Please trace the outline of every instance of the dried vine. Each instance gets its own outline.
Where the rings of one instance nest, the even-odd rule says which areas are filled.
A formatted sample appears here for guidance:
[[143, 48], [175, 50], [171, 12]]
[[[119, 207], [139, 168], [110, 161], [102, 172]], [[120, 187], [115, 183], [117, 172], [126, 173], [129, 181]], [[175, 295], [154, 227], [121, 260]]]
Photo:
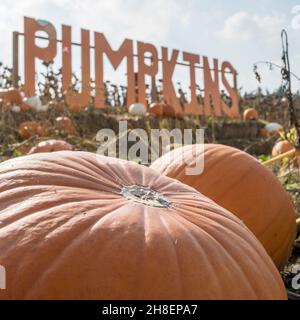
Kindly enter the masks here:
[[282, 58], [283, 66], [278, 66], [277, 64], [267, 61], [261, 61], [254, 64], [253, 70], [256, 78], [259, 83], [261, 83], [261, 77], [258, 71], [258, 64], [267, 64], [272, 71], [274, 66], [281, 69], [282, 82], [282, 86], [284, 94], [288, 102], [290, 121], [291, 126], [295, 128], [296, 134], [297, 135], [295, 143], [295, 148], [300, 151], [300, 125], [297, 118], [296, 110], [294, 105], [293, 96], [291, 88], [291, 77], [293, 77], [300, 81], [300, 79], [298, 76], [291, 72], [289, 57], [289, 49], [288, 36], [286, 30], [283, 29], [281, 33], [282, 49]]

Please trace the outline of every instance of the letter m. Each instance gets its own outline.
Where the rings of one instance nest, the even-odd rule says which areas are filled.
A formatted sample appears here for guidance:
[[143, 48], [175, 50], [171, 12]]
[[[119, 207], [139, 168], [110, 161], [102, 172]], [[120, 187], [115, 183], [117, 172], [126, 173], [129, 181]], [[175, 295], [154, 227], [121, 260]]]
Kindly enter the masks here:
[[115, 51], [111, 47], [105, 37], [102, 33], [95, 32], [95, 104], [96, 108], [105, 108], [105, 98], [104, 73], [103, 58], [104, 54], [106, 55], [114, 69], [116, 70], [121, 63], [124, 58], [127, 57], [127, 105], [133, 104], [134, 100], [134, 73], [133, 50], [133, 40], [125, 39], [119, 49]]

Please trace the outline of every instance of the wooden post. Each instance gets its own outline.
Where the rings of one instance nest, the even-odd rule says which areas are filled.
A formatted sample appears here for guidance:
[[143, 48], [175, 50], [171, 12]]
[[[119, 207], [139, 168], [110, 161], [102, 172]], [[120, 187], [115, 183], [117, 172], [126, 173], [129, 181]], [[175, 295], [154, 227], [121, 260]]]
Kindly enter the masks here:
[[238, 91], [236, 90], [238, 90], [237, 85], [237, 73], [235, 73], [234, 72], [233, 77], [234, 81], [233, 79], [234, 82], [233, 87], [234, 85], [234, 90]]
[[[156, 78], [155, 76], [151, 76], [151, 97], [152, 103], [155, 102], [157, 102], [156, 85]], [[151, 61], [153, 64], [153, 60], [151, 56]]]
[[19, 46], [18, 39], [19, 33], [16, 31], [14, 31], [13, 34], [13, 60], [12, 79], [12, 84], [14, 88], [18, 88], [19, 76], [19, 63], [18, 59], [19, 55]]

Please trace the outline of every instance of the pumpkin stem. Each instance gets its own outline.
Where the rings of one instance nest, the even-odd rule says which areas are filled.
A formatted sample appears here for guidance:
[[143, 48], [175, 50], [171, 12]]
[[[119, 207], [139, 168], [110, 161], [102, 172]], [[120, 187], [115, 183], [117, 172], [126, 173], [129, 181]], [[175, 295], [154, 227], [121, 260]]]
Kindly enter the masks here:
[[134, 185], [132, 186], [124, 186], [121, 191], [121, 193], [126, 199], [145, 204], [146, 205], [154, 207], [166, 208], [170, 208], [171, 206], [171, 202], [165, 197], [160, 193], [155, 191], [148, 187]]

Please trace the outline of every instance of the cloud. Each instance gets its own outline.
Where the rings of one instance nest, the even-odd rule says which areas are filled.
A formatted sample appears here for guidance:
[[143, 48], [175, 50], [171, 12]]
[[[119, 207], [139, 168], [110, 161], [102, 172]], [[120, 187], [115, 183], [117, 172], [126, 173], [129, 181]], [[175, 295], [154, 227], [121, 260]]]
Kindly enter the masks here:
[[257, 39], [271, 39], [278, 35], [278, 31], [284, 26], [285, 22], [285, 17], [278, 15], [267, 15], [263, 16], [253, 15], [243, 11], [242, 12], [238, 12], [232, 15], [226, 19], [222, 30], [218, 32], [219, 36], [227, 40], [231, 40], [246, 41]]

